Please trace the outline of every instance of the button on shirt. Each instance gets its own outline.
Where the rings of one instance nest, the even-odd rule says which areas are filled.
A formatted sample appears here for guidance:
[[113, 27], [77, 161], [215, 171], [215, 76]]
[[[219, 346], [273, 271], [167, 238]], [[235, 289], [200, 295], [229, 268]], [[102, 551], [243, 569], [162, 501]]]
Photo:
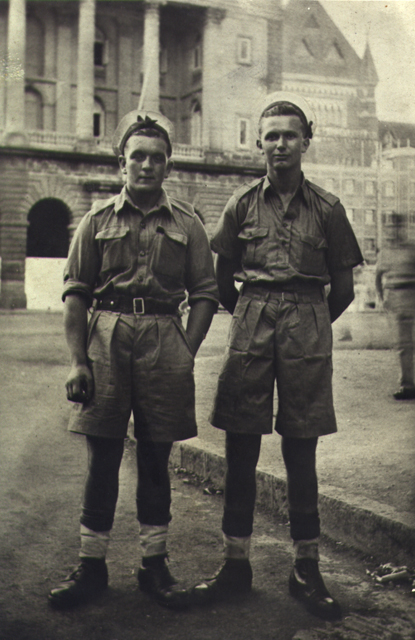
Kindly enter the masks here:
[[226, 258], [240, 262], [240, 267], [235, 274], [236, 280], [243, 282], [267, 282], [286, 283], [292, 281], [305, 281], [323, 285], [330, 282], [330, 274], [335, 271], [354, 267], [362, 262], [363, 258], [354, 234], [343, 207], [337, 198], [302, 178], [301, 183], [285, 212], [280, 198], [273, 188], [267, 176], [237, 191], [231, 198], [225, 208], [211, 242], [212, 249]]
[[122, 295], [152, 298], [178, 306], [188, 292], [190, 305], [200, 299], [207, 299], [217, 303], [218, 297], [211, 252], [205, 229], [189, 204], [169, 198], [164, 190], [155, 206], [146, 215], [135, 206], [125, 186], [119, 195], [106, 201], [98, 201], [80, 222], [71, 244], [65, 269], [63, 299], [69, 294], [81, 294], [92, 304], [93, 298], [102, 298], [108, 295]]

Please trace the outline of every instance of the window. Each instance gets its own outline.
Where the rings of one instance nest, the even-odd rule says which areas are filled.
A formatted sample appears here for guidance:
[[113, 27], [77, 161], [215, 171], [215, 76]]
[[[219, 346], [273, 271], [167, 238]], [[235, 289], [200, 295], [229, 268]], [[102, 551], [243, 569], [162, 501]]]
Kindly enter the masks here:
[[196, 71], [202, 69], [202, 50], [201, 39], [200, 35], [197, 35], [194, 47], [193, 46], [192, 57], [192, 67], [194, 71]]
[[168, 56], [167, 49], [165, 48], [161, 48], [160, 53], [159, 64], [160, 74], [164, 74], [168, 72]]
[[41, 93], [30, 87], [25, 90], [25, 125], [27, 129], [31, 131], [36, 130], [43, 130], [43, 103]]
[[246, 149], [250, 148], [250, 121], [246, 118], [240, 118], [238, 121], [238, 136], [237, 145], [239, 148]]
[[365, 195], [366, 195], [370, 196], [375, 195], [375, 183], [372, 181], [366, 181], [365, 184]]
[[385, 197], [393, 197], [395, 194], [395, 183], [391, 181], [389, 181], [384, 184], [384, 193]]
[[353, 194], [354, 192], [355, 187], [353, 179], [349, 179], [345, 181], [344, 186], [344, 190], [346, 194]]
[[375, 238], [364, 238], [364, 252], [375, 252], [376, 248]]
[[107, 54], [106, 39], [104, 34], [98, 27], [95, 30], [94, 55], [94, 66], [99, 67], [105, 66], [107, 63]]
[[376, 214], [375, 210], [366, 210], [365, 213], [365, 224], [367, 225], [371, 225], [375, 224], [376, 220]]
[[94, 137], [99, 137], [101, 138], [105, 136], [105, 112], [104, 107], [101, 101], [96, 98], [94, 102], [93, 123], [93, 133]]
[[237, 59], [238, 63], [243, 64], [251, 64], [252, 60], [252, 42], [250, 38], [244, 37], [238, 37], [237, 44]]
[[197, 101], [192, 104], [191, 121], [191, 145], [195, 147], [200, 147], [202, 144], [202, 116], [200, 104]]
[[33, 16], [29, 16], [27, 21], [26, 32], [26, 41], [25, 70], [27, 78], [42, 77], [44, 72], [44, 28], [42, 22]]

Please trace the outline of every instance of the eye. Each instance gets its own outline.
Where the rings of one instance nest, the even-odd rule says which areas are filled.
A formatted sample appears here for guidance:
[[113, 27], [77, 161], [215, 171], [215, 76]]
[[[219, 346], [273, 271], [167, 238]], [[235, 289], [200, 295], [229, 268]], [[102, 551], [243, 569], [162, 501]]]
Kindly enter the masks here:
[[265, 140], [270, 141], [275, 141], [279, 139], [279, 135], [274, 133], [270, 133], [265, 136]]
[[138, 162], [144, 162], [144, 161], [146, 157], [147, 156], [143, 153], [140, 152], [134, 153], [132, 156], [133, 159]]
[[163, 164], [165, 160], [165, 158], [163, 154], [157, 154], [153, 156], [153, 161], [157, 164]]

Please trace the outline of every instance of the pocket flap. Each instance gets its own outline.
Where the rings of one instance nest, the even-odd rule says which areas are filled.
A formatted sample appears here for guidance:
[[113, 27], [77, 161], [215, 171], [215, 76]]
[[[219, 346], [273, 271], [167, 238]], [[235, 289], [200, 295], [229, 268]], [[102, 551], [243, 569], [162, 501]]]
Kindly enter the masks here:
[[267, 237], [269, 233], [269, 229], [266, 227], [258, 227], [256, 228], [243, 228], [238, 235], [238, 238], [244, 241], [250, 241], [260, 239]]
[[97, 240], [108, 240], [120, 238], [125, 237], [129, 231], [128, 227], [122, 226], [113, 226], [111, 227], [107, 227], [96, 233], [95, 238]]
[[188, 239], [186, 235], [167, 229], [163, 228], [165, 227], [158, 226], [157, 228], [157, 232], [160, 233], [164, 234], [165, 236], [173, 241], [183, 245], [186, 246], [188, 242]]
[[327, 241], [323, 238], [305, 234], [300, 236], [301, 237], [301, 241], [306, 243], [310, 245], [315, 249], [323, 249], [328, 248]]

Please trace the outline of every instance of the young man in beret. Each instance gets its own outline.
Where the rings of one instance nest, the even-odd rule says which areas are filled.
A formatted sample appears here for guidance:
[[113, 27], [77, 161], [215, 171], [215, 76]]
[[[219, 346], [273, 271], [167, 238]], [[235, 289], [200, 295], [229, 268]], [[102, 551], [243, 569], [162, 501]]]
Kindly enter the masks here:
[[[125, 185], [118, 196], [96, 202], [80, 223], [72, 242], [64, 275], [64, 321], [72, 365], [66, 384], [67, 398], [77, 404], [69, 429], [87, 436], [88, 468], [81, 518], [80, 566], [49, 593], [50, 604], [57, 608], [68, 608], [93, 599], [105, 590], [109, 579], [105, 560], [118, 494], [118, 476], [129, 419], [133, 410], [139, 483], [136, 496], [142, 563], [138, 573], [139, 587], [165, 606], [178, 609], [188, 604], [188, 594], [170, 574], [167, 564], [167, 536], [171, 501], [168, 462], [173, 441], [196, 436], [193, 368], [195, 355], [217, 309], [217, 288], [208, 240], [202, 223], [190, 205], [167, 196], [162, 184], [172, 169], [172, 123], [159, 113], [132, 111], [122, 119], [114, 136], [114, 151], [118, 158]], [[190, 309], [186, 331], [182, 325], [177, 310], [187, 295]], [[94, 302], [94, 310], [88, 324], [88, 310]]]
[[[304, 99], [294, 94], [278, 92], [268, 96], [260, 113], [258, 146], [266, 158], [267, 175], [236, 191], [225, 208], [211, 243], [217, 255], [216, 269], [221, 303], [233, 315], [225, 360], [220, 376], [211, 423], [226, 432], [227, 468], [223, 525], [225, 563], [217, 575], [193, 588], [195, 600], [203, 602], [251, 590], [252, 572], [249, 557], [256, 489], [255, 471], [260, 451], [261, 435], [272, 432], [273, 398], [275, 380], [278, 388], [278, 409], [275, 428], [282, 437], [282, 453], [286, 468], [291, 536], [294, 542], [295, 560], [289, 583], [290, 592], [313, 613], [324, 618], [332, 619], [341, 616], [339, 604], [329, 594], [319, 571], [318, 539], [320, 530], [315, 456], [318, 437], [336, 431], [332, 394], [332, 324], [354, 299], [352, 268], [362, 262], [362, 256], [344, 210], [338, 198], [306, 180], [301, 171], [302, 156], [308, 149], [313, 131], [311, 109]], [[331, 288], [327, 298], [324, 290], [327, 283]], [[243, 284], [238, 293], [235, 280]]]

